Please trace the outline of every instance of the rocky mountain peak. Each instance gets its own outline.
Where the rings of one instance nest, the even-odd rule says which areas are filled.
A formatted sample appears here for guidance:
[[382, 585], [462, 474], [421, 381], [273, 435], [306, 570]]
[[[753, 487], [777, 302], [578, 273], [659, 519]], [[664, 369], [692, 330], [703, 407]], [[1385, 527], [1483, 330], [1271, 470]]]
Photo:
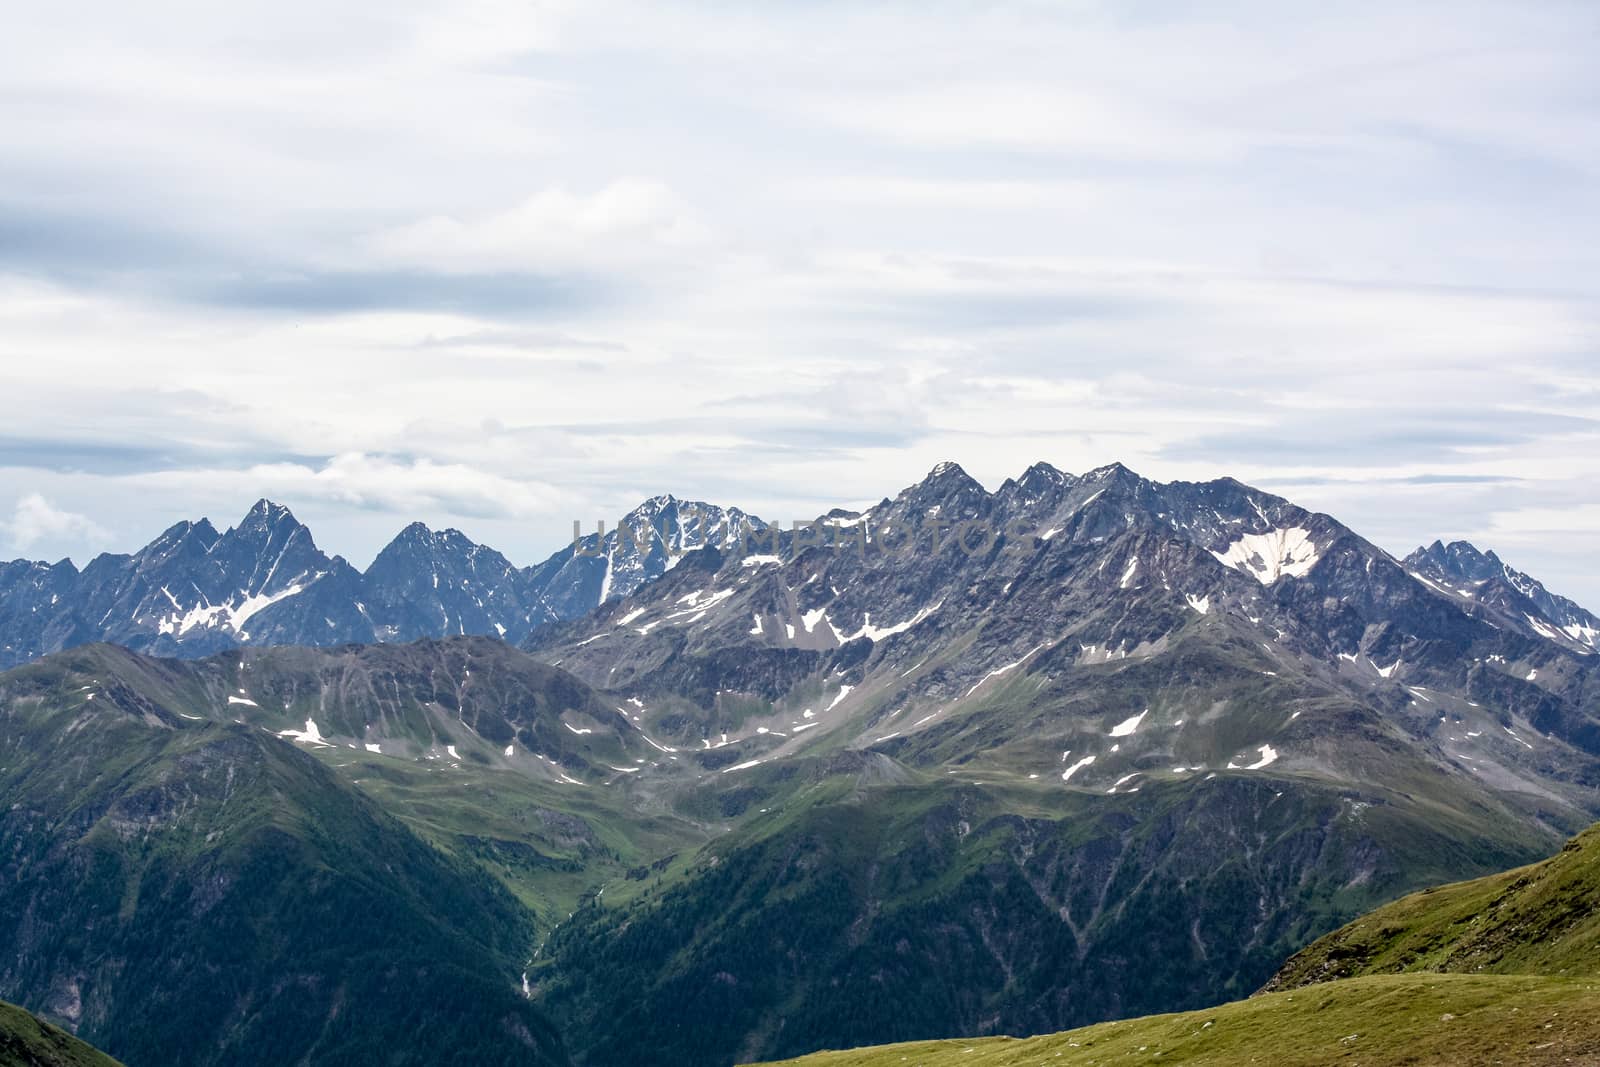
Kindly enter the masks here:
[[1407, 565], [1416, 569], [1430, 570], [1436, 576], [1475, 581], [1501, 576], [1506, 572], [1505, 565], [1493, 551], [1483, 552], [1470, 542], [1459, 540], [1447, 543], [1436, 539], [1430, 546], [1419, 548], [1407, 559]]
[[1087, 483], [1114, 482], [1122, 482], [1126, 483], [1141, 482], [1145, 480], [1135, 472], [1120, 462], [1114, 462], [1094, 468], [1082, 475], [1080, 481]]
[[940, 462], [921, 481], [905, 489], [895, 500], [896, 510], [918, 518], [935, 511], [944, 515], [969, 514], [977, 510], [987, 510], [992, 499], [990, 494], [960, 466], [953, 462]]
[[[111, 640], [161, 655], [202, 655], [239, 644], [402, 641], [453, 634], [482, 634], [520, 642], [545, 623], [578, 618], [669, 573], [695, 548], [732, 544], [767, 524], [743, 511], [661, 494], [642, 502], [602, 535], [594, 529], [541, 564], [523, 569], [459, 531], [410, 522], [362, 573], [322, 553], [289, 508], [264, 498], [223, 535], [204, 519], [175, 524], [138, 554], [100, 556], [83, 570], [12, 564], [0, 575], [0, 667], [90, 640]], [[1345, 605], [1333, 643], [1343, 652], [1359, 643], [1362, 628], [1383, 623], [1407, 580], [1391, 559], [1330, 519], [1227, 477], [1207, 482], [1152, 482], [1118, 462], [1075, 476], [1039, 461], [991, 494], [954, 462], [944, 462], [917, 483], [873, 507], [862, 529], [919, 538], [971, 519], [985, 520], [1010, 541], [1013, 529], [1031, 529], [1048, 562], [1033, 576], [1013, 572], [1022, 555], [989, 562], [960, 553], [931, 568], [926, 561], [840, 564], [824, 583], [814, 569], [797, 601], [796, 644], [828, 645], [803, 617], [825, 608], [840, 635], [885, 633], [926, 612], [953, 619], [956, 597], [1039, 596], [1038, 619], [1055, 618], [1063, 583], [1077, 580], [1063, 568], [1088, 566], [1121, 594], [1154, 587], [1186, 613], [1217, 584], [1217, 563], [1281, 595], [1322, 565], [1323, 584], [1304, 591]], [[1466, 542], [1436, 542], [1407, 559], [1407, 568], [1458, 605], [1432, 611], [1492, 611], [1497, 625], [1583, 651], [1600, 649], [1600, 621]], [[748, 636], [755, 616], [774, 608], [761, 602], [728, 623]], [[834, 508], [822, 522], [857, 530], [854, 511]], [[1161, 607], [1146, 626], [1152, 642], [1168, 623]], [[757, 563], [736, 573], [751, 580], [770, 574]], [[1096, 630], [1079, 643], [1101, 648], [1107, 635]], [[1169, 545], [1189, 545], [1181, 560]], [[1246, 585], [1235, 596], [1260, 595]]]
[[240, 525], [260, 525], [275, 526], [286, 523], [299, 524], [288, 507], [265, 498], [260, 498], [249, 510]]
[[394, 540], [396, 541], [429, 542], [433, 540], [434, 534], [431, 528], [421, 521], [414, 521], [403, 528]]

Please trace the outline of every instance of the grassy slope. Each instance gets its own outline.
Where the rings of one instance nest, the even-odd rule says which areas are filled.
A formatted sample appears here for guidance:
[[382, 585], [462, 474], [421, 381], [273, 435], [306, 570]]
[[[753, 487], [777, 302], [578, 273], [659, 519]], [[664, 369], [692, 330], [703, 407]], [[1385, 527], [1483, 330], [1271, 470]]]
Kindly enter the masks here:
[[1293, 957], [1271, 984], [1271, 988], [1288, 988], [1335, 979], [1392, 972], [1434, 972], [1600, 976], [1600, 829], [1598, 825], [1575, 838], [1556, 856], [1532, 866], [1414, 894], [1382, 908], [1321, 939]]
[[1042, 1063], [1331, 1064], [1589, 1063], [1600, 1057], [1600, 832], [1599, 825], [1578, 836], [1554, 858], [1517, 870], [1417, 893], [1384, 907], [1321, 939], [1291, 959], [1270, 985], [1275, 991], [1206, 1011], [1141, 1018], [1027, 1040], [946, 1041], [826, 1053], [790, 1062], [823, 1067], [962, 1064], [989, 1067]]
[[13, 1005], [0, 1003], [0, 1067], [119, 1067], [116, 1061], [62, 1030]]
[[1013, 1067], [1042, 1064], [1078, 1067], [1107, 1064], [1179, 1064], [1222, 1067], [1256, 1063], [1284, 1067], [1361, 1063], [1362, 1067], [1457, 1067], [1465, 1063], [1536, 1065], [1592, 1062], [1600, 1053], [1600, 981], [1525, 976], [1399, 975], [1355, 979], [1304, 990], [1262, 996], [1208, 1010], [1104, 1024], [1039, 1038], [938, 1041], [818, 1054], [785, 1063], [818, 1067]]
[[654, 876], [656, 864], [670, 857], [692, 854], [706, 839], [708, 833], [687, 819], [641, 811], [623, 788], [553, 785], [507, 769], [469, 764], [444, 769], [412, 760], [325, 748], [312, 752], [426, 840], [458, 858], [478, 864], [502, 881], [533, 913], [542, 931], [563, 919], [600, 885], [635, 883]]

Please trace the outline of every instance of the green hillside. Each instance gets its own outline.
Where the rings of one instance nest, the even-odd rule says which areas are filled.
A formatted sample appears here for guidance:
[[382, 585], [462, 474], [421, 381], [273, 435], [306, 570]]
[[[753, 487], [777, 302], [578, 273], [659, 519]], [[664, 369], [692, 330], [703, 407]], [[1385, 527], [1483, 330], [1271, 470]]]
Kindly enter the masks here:
[[[1293, 949], [1330, 927], [1402, 892], [1422, 871], [1491, 870], [1519, 853], [1510, 838], [1493, 839], [1456, 813], [1388, 796], [1366, 811], [1319, 784], [1230, 775], [1199, 783], [1153, 783], [1134, 795], [1098, 796], [1041, 789], [1031, 783], [980, 783], [912, 772], [880, 753], [822, 762], [811, 785], [777, 789], [779, 768], [757, 768], [747, 785], [756, 807], [746, 822], [636, 899], [593, 901], [559, 929], [531, 973], [538, 1002], [561, 1027], [576, 1062], [593, 1066], [645, 1061], [715, 1065], [834, 1047], [955, 1034], [1038, 1033], [1154, 1011], [1195, 1008], [1255, 991]], [[1408, 866], [1378, 860], [1403, 844]], [[1198, 841], [1230, 842], [1214, 851], [1188, 847]]]
[[1426, 972], [1600, 976], [1600, 829], [1599, 825], [1574, 838], [1558, 855], [1540, 863], [1497, 875], [1419, 892], [1379, 909], [1322, 938], [1291, 959], [1268, 987], [1283, 989], [1342, 978], [1387, 973]]
[[1199, 1067], [1360, 1065], [1366, 1067], [1460, 1067], [1470, 1064], [1515, 1064], [1521, 1067], [1596, 1062], [1600, 1054], [1600, 981], [1523, 976], [1399, 975], [1346, 980], [1313, 989], [1260, 996], [1204, 1011], [1146, 1017], [1028, 1039], [999, 1038], [914, 1043], [815, 1055], [783, 1062], [798, 1067], [1098, 1067], [1102, 1065], [1181, 1064]]
[[527, 910], [489, 873], [435, 849], [316, 759], [255, 726], [206, 721], [151, 701], [118, 673], [130, 654], [97, 647], [0, 677], [0, 934], [9, 950], [0, 961], [0, 990], [139, 1067], [181, 1064], [560, 1064], [566, 1060], [555, 1032], [520, 993], [520, 971], [537, 930]]
[[62, 1030], [11, 1004], [0, 1003], [0, 1067], [119, 1067], [116, 1061]]
[[[572, 912], [584, 895], [666, 857], [698, 847], [709, 836], [703, 819], [678, 817], [650, 797], [600, 784], [627, 776], [612, 769], [662, 755], [610, 705], [572, 677], [492, 639], [465, 639], [327, 649], [284, 647], [238, 650], [200, 661], [154, 660], [111, 645], [83, 646], [0, 676], [0, 700], [13, 699], [34, 717], [90, 713], [107, 700], [161, 727], [191, 731], [205, 722], [246, 726], [293, 737], [313, 720], [321, 740], [294, 744], [425, 840], [458, 860], [496, 876], [532, 912], [536, 926], [545, 931]], [[83, 746], [73, 746], [71, 758], [84, 758]]]
[[1139, 1018], [1030, 1039], [925, 1042], [820, 1054], [786, 1062], [814, 1067], [913, 1067], [1139, 1063], [1313, 1065], [1359, 1063], [1364, 1065], [1553, 1064], [1600, 1062], [1600, 829], [1597, 825], [1573, 840], [1555, 857], [1517, 870], [1416, 893], [1392, 903], [1315, 942], [1290, 960], [1261, 995], [1204, 1011]]
[[[1040, 1034], [1148, 1013], [1197, 1010], [1256, 991], [1294, 950], [1351, 918], [1420, 886], [1525, 863], [1556, 846], [1499, 797], [1432, 774], [1376, 723], [1366, 758], [1380, 784], [1352, 785], [1322, 769], [1251, 768], [1179, 776], [1163, 751], [1132, 788], [1067, 789], [1004, 757], [925, 764], [910, 750], [861, 752], [822, 737], [809, 752], [765, 760], [740, 747], [663, 747], [670, 723], [648, 721], [658, 702], [598, 691], [497, 642], [465, 639], [370, 648], [243, 650], [191, 663], [148, 659], [111, 646], [85, 646], [0, 676], [0, 932], [18, 951], [0, 962], [0, 991], [140, 1067], [171, 1063], [572, 1063], [594, 1067], [637, 1061], [715, 1067], [825, 1048], [963, 1035]], [[981, 715], [951, 720], [966, 731], [1031, 714], [1028, 694], [997, 684]], [[1212, 685], [1219, 667], [1200, 656], [1183, 683]]]

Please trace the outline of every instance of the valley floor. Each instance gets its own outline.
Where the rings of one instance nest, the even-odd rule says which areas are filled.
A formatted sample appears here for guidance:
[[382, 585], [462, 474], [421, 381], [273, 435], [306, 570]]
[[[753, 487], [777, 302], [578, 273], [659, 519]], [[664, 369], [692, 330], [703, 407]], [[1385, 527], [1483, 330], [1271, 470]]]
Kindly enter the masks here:
[[1273, 1067], [1316, 1067], [1335, 1064], [1368, 1067], [1460, 1067], [1468, 1065], [1600, 1064], [1600, 980], [1515, 976], [1408, 974], [1359, 978], [1261, 996], [1207, 1010], [1107, 1023], [1043, 1037], [932, 1041], [818, 1054], [784, 1062], [797, 1067], [1014, 1067], [1045, 1064], [1072, 1067], [1115, 1064], [1266, 1065]]

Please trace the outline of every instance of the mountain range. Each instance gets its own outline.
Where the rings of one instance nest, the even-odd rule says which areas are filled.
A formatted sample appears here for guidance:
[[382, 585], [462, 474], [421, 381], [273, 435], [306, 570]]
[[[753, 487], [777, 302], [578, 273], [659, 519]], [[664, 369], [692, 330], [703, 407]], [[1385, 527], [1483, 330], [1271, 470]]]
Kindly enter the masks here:
[[[773, 530], [769, 553], [697, 551], [671, 572], [581, 618], [537, 629], [524, 644], [597, 687], [648, 697], [663, 732], [684, 743], [722, 746], [722, 737], [765, 727], [740, 750], [761, 759], [803, 750], [822, 736], [906, 758], [1053, 769], [1071, 779], [1121, 781], [1132, 773], [1178, 774], [1177, 762], [1213, 769], [1258, 764], [1356, 775], [1365, 764], [1358, 745], [1321, 746], [1317, 720], [1334, 714], [1434, 764], [1444, 773], [1504, 786], [1528, 772], [1565, 778], [1544, 803], [1593, 785], [1584, 770], [1600, 752], [1587, 614], [1506, 567], [1474, 587], [1474, 598], [1442, 584], [1473, 552], [1459, 544], [1442, 566], [1430, 550], [1400, 562], [1333, 519], [1232, 481], [1157, 484], [1116, 465], [1073, 478], [1040, 464], [991, 494], [949, 463], [922, 482], [860, 514], [831, 513], [818, 524], [855, 533], [830, 545], [795, 544], [795, 533]], [[927, 515], [972, 525], [987, 543], [974, 551], [928, 526]], [[1026, 720], [1013, 723], [991, 711], [1000, 701], [1026, 707]], [[1224, 696], [1255, 709], [1245, 723], [1226, 713]]]
[[[582, 1062], [618, 1062], [668, 1045], [675, 1062], [714, 1062], [932, 1034], [1032, 1033], [1143, 1012], [1183, 1009], [1250, 992], [1317, 926], [1419, 884], [1493, 869], [1554, 843], [1599, 815], [1600, 721], [1593, 651], [1555, 628], [1446, 593], [1340, 523], [1234, 481], [1157, 484], [1116, 465], [1074, 477], [1040, 464], [991, 493], [949, 463], [890, 500], [819, 521], [847, 533], [822, 546], [778, 530], [768, 551], [691, 553], [675, 570], [584, 617], [534, 631], [528, 648], [639, 710], [642, 728], [733, 782], [742, 824], [710, 846], [699, 872], [646, 900], [581, 910], [552, 940], [540, 990], [546, 1007], [580, 1031], [620, 1017]], [[692, 989], [719, 1005], [704, 1027], [685, 1033], [671, 1023]], [[929, 521], [979, 531], [967, 546]]]
[[[110, 641], [153, 654], [192, 658], [243, 645], [332, 645], [464, 635], [494, 635], [519, 644], [544, 624], [575, 619], [660, 577], [696, 547], [738, 548], [747, 556], [759, 545], [781, 545], [788, 553], [808, 542], [737, 509], [663, 495], [646, 500], [607, 531], [603, 522], [541, 563], [523, 568], [454, 529], [435, 531], [413, 522], [383, 549], [364, 573], [318, 549], [311, 532], [284, 506], [261, 499], [237, 525], [220, 534], [208, 519], [180, 522], [133, 555], [102, 554], [85, 566], [24, 560], [0, 563], [0, 670], [81, 643]], [[1435, 542], [1400, 561], [1411, 577], [1501, 626], [1546, 638], [1564, 647], [1589, 652], [1600, 650], [1600, 618], [1466, 542]], [[1041, 463], [1002, 487], [991, 504], [954, 513], [1002, 534], [1006, 523], [1033, 523], [1033, 533], [1049, 534], [1049, 511], [1067, 489], [1126, 469], [1117, 464], [1075, 479]], [[916, 490], [931, 511], [918, 516], [915, 499], [898, 517], [904, 529], [930, 527], [939, 514], [939, 483], [952, 478], [962, 491], [983, 491], [953, 464], [942, 464]], [[829, 544], [839, 551], [875, 517], [881, 529], [894, 530], [886, 511], [864, 517], [838, 508], [810, 525], [833, 534]], [[1254, 553], [1258, 546], [1285, 557], [1259, 566], [1294, 569], [1293, 547], [1228, 541], [1235, 553]], [[1172, 529], [1209, 521], [1202, 513], [1158, 512]], [[1301, 545], [1305, 565], [1315, 561], [1314, 549]], [[1233, 564], [1242, 571], [1256, 565], [1242, 555]], [[1218, 530], [1201, 527], [1206, 541], [1215, 542]], [[1226, 481], [1202, 487], [1215, 493]]]
[[406, 527], [363, 572], [318, 548], [310, 531], [282, 505], [260, 500], [237, 525], [221, 533], [207, 520], [179, 522], [133, 555], [101, 554], [80, 570], [67, 560], [52, 564], [22, 560], [0, 564], [0, 670], [50, 652], [98, 641], [111, 641], [149, 654], [192, 658], [243, 645], [334, 645], [474, 634], [522, 640], [538, 625], [579, 615], [669, 570], [686, 547], [760, 526], [740, 511], [661, 496], [645, 502], [609, 530], [590, 532], [537, 566], [517, 569], [503, 555], [452, 530], [434, 531], [417, 522]]
[[[836, 509], [797, 529], [664, 497], [526, 571], [454, 533], [409, 527], [364, 574], [320, 553], [286, 511], [264, 502], [228, 533], [184, 523], [133, 557], [101, 557], [80, 571], [12, 563], [0, 613], [20, 666], [0, 676], [0, 938], [20, 949], [0, 975], [0, 995], [67, 1025], [128, 1063], [292, 1062], [381, 1044], [403, 1063], [441, 1054], [425, 1042], [404, 1055], [390, 1042], [424, 1010], [384, 995], [399, 980], [422, 1005], [476, 1003], [453, 1024], [428, 1007], [429, 1033], [469, 1027], [478, 1062], [728, 1064], [887, 1041], [1054, 1030], [1154, 1012], [1200, 1009], [1259, 989], [1291, 954], [1361, 913], [1418, 888], [1533, 861], [1600, 816], [1600, 682], [1591, 615], [1472, 546], [1439, 544], [1399, 561], [1337, 521], [1235, 481], [1155, 483], [1117, 464], [1074, 476], [1040, 463], [990, 493], [953, 463], [862, 512]], [[337, 916], [370, 896], [382, 921], [341, 924]], [[255, 1017], [290, 991], [293, 1020]], [[231, 1010], [197, 992], [197, 975], [227, 992]]]

